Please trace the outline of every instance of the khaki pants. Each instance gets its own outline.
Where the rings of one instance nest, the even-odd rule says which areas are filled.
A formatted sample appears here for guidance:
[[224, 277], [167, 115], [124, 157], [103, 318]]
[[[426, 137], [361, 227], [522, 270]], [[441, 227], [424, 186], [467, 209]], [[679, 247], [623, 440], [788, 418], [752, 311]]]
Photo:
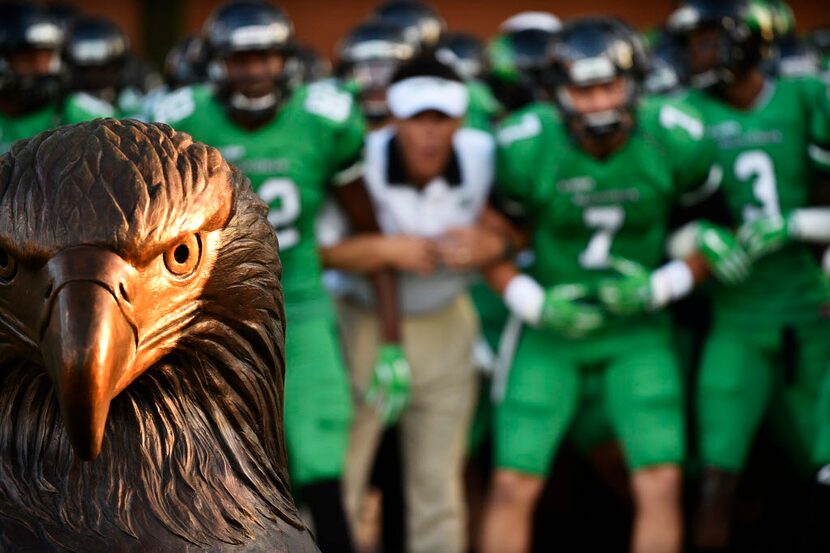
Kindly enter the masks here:
[[[403, 320], [403, 343], [412, 371], [412, 396], [400, 423], [409, 553], [463, 553], [466, 549], [465, 519], [462, 474], [469, 428], [477, 394], [477, 381], [472, 361], [472, 347], [478, 328], [478, 319], [466, 293], [441, 311], [424, 316], [408, 317]], [[372, 312], [344, 301], [340, 307], [343, 344], [351, 375], [352, 390], [355, 395], [355, 414], [350, 435], [346, 464], [345, 485], [347, 512], [356, 529], [358, 513], [383, 427], [373, 409], [365, 404], [364, 398], [370, 379], [379, 342], [377, 319]]]

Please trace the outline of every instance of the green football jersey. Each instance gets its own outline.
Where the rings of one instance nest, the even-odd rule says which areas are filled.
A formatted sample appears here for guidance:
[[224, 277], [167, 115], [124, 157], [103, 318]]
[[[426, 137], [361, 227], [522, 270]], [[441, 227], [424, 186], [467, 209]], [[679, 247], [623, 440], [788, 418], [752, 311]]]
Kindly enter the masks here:
[[363, 144], [364, 122], [351, 95], [329, 81], [312, 84], [296, 91], [270, 123], [253, 131], [243, 129], [229, 118], [225, 106], [208, 86], [187, 87], [173, 92], [157, 106], [154, 118], [190, 134], [196, 139], [219, 149], [226, 159], [238, 167], [250, 178], [253, 188], [269, 207], [269, 220], [277, 232], [283, 269], [282, 280], [287, 313], [301, 312], [303, 316], [330, 313], [330, 302], [322, 286], [320, 265], [315, 238], [315, 219], [326, 195], [327, 188], [333, 181], [350, 174], [359, 175]]
[[10, 117], [0, 114], [0, 154], [8, 151], [14, 142], [31, 137], [56, 126], [74, 124], [100, 117], [113, 117], [113, 111], [111, 106], [86, 94], [79, 93], [69, 95], [61, 103], [55, 102], [35, 111], [19, 117]]
[[[703, 116], [707, 134], [717, 146], [717, 163], [723, 170], [723, 188], [735, 226], [762, 216], [785, 215], [808, 204], [812, 167], [830, 168], [830, 99], [826, 86], [816, 78], [798, 78], [770, 82], [754, 107], [747, 110], [735, 109], [715, 97], [700, 91], [689, 91], [687, 99]], [[826, 295], [818, 264], [803, 243], [791, 243], [779, 251], [763, 258], [755, 264], [749, 282], [738, 288], [717, 287], [715, 291], [715, 304], [720, 316], [735, 324], [775, 326], [807, 321], [818, 317]]]
[[635, 115], [637, 124], [622, 147], [607, 159], [596, 159], [575, 144], [554, 108], [546, 104], [532, 104], [510, 115], [497, 131], [499, 195], [519, 204], [533, 226], [532, 245], [535, 261], [529, 273], [544, 286], [568, 283], [594, 284], [599, 280], [613, 275], [608, 268], [609, 256], [622, 257], [637, 262], [650, 269], [657, 268], [664, 260], [670, 210], [681, 195], [696, 193], [708, 180], [713, 159], [712, 144], [705, 139], [703, 124], [693, 111], [682, 103], [654, 97], [641, 100]]

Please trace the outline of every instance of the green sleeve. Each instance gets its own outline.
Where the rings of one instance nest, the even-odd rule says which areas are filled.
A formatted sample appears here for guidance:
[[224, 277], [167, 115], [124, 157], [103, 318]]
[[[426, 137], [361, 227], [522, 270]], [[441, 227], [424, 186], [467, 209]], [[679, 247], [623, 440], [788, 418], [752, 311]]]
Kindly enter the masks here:
[[198, 117], [199, 110], [197, 106], [209, 93], [206, 88], [194, 86], [187, 86], [168, 93], [155, 104], [149, 120], [170, 125], [180, 131], [189, 132], [190, 122]]
[[539, 155], [544, 149], [543, 145], [544, 137], [542, 120], [539, 114], [531, 110], [521, 110], [505, 120], [499, 127], [497, 133], [497, 149], [496, 196], [522, 204], [525, 209], [532, 209], [535, 171], [539, 166]]
[[488, 132], [492, 131], [493, 122], [498, 116], [501, 110], [501, 107], [487, 86], [481, 81], [475, 80], [467, 83], [467, 89], [469, 97], [469, 105], [467, 115], [464, 122], [464, 126]]
[[690, 198], [699, 193], [703, 195], [720, 185], [719, 172], [714, 166], [716, 158], [716, 147], [713, 141], [706, 136], [703, 120], [697, 111], [688, 104], [678, 101], [662, 102], [656, 113], [657, 121], [660, 131], [660, 141], [664, 147], [671, 163], [675, 185], [675, 193], [682, 197], [686, 196]]
[[325, 160], [333, 182], [343, 184], [350, 182], [355, 176], [359, 175], [366, 129], [365, 121], [353, 94], [341, 85], [331, 80], [327, 80], [310, 84], [297, 90], [293, 95], [285, 109], [294, 114], [303, 113], [302, 117], [318, 130], [318, 137], [326, 152]]
[[809, 129], [809, 156], [815, 167], [823, 171], [830, 171], [830, 87], [818, 79], [809, 78], [803, 80], [807, 99], [808, 110], [807, 114]]
[[364, 142], [366, 131], [366, 123], [357, 103], [353, 101], [347, 118], [344, 123], [336, 128], [333, 144], [335, 148], [332, 158], [332, 166], [333, 180], [337, 183], [349, 183], [361, 170], [361, 164], [363, 156]]

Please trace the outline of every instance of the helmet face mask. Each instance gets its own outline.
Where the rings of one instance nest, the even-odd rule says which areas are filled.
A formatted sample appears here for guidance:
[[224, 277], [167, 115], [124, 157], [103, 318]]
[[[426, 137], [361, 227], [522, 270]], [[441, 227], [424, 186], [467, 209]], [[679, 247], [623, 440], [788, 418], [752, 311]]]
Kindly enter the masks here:
[[556, 101], [568, 115], [571, 125], [578, 134], [596, 139], [602, 139], [613, 136], [619, 132], [631, 128], [632, 124], [631, 109], [631, 99], [635, 94], [633, 80], [629, 77], [615, 75], [609, 80], [599, 81], [581, 85], [563, 85], [556, 88]]
[[64, 88], [65, 75], [59, 51], [54, 49], [34, 48], [29, 50], [20, 50], [7, 56], [6, 60], [12, 79], [3, 90], [3, 95], [11, 100], [21, 114], [28, 113], [41, 108], [58, 99], [63, 92]]
[[393, 75], [399, 64], [395, 59], [372, 59], [356, 62], [351, 65], [345, 76], [355, 83], [359, 90], [359, 95], [362, 108], [366, 116], [370, 118], [385, 118], [388, 114], [388, 109], [386, 101], [386, 92]]
[[386, 91], [396, 69], [404, 62], [412, 58], [418, 49], [405, 37], [403, 29], [388, 22], [380, 21], [369, 21], [352, 29], [337, 46], [337, 77], [343, 81], [349, 82], [356, 87], [362, 111], [367, 118], [375, 121], [385, 119], [389, 114], [386, 98]]
[[9, 3], [0, 5], [0, 59], [2, 59], [3, 77], [0, 81], [0, 94], [5, 99], [7, 108], [18, 115], [37, 110], [59, 99], [64, 90], [65, 72], [60, 54], [65, 38], [63, 29], [53, 21], [43, 9], [34, 5], [23, 3]]
[[129, 42], [125, 34], [113, 23], [105, 19], [93, 17], [82, 17], [77, 19], [70, 25], [64, 52], [64, 58], [69, 74], [69, 85], [71, 90], [82, 91], [94, 94], [108, 102], [115, 103], [118, 95], [124, 85], [122, 75], [129, 53]]

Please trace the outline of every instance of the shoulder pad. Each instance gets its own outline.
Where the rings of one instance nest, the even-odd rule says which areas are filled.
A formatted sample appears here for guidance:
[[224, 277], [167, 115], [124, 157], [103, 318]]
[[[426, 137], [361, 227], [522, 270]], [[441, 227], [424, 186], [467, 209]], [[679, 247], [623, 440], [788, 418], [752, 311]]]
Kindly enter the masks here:
[[80, 109], [95, 117], [113, 117], [115, 113], [114, 107], [109, 103], [101, 99], [84, 92], [74, 93], [70, 98], [71, 102]]
[[512, 121], [498, 130], [496, 135], [498, 143], [502, 146], [506, 146], [511, 144], [516, 141], [523, 140], [537, 136], [542, 132], [542, 123], [537, 113], [531, 112], [526, 112], [516, 121]]
[[196, 102], [194, 96], [194, 91], [192, 87], [184, 87], [166, 94], [156, 103], [152, 119], [159, 122], [168, 123], [178, 122], [186, 118], [194, 113], [196, 109]]
[[666, 103], [659, 107], [659, 122], [662, 127], [668, 130], [672, 130], [676, 128], [683, 129], [693, 140], [699, 140], [703, 138], [705, 129], [703, 122], [694, 111], [687, 109], [683, 109], [678, 105], [670, 103]]
[[323, 81], [310, 84], [307, 88], [304, 101], [304, 109], [309, 113], [321, 116], [336, 122], [341, 123], [347, 120], [351, 112], [353, 101], [352, 95], [347, 92], [331, 81]]

